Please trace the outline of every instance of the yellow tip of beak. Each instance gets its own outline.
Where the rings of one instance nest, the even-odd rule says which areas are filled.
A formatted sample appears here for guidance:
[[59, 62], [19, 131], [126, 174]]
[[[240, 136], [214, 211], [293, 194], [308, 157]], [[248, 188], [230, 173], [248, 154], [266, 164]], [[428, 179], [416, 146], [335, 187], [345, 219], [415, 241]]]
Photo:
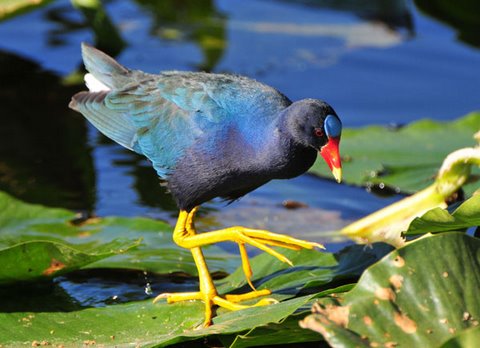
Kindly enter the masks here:
[[337, 182], [340, 183], [342, 179], [342, 170], [341, 168], [333, 167], [332, 172], [333, 175]]

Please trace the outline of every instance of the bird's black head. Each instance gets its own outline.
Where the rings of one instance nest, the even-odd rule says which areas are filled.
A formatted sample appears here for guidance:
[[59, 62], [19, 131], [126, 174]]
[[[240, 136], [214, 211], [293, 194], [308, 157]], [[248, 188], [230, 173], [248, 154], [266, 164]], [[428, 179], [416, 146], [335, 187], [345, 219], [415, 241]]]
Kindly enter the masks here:
[[335, 178], [340, 182], [341, 178], [341, 163], [339, 153], [339, 144], [341, 135], [342, 127], [341, 121], [331, 106], [323, 101], [315, 99], [305, 99], [292, 103], [289, 107], [285, 109], [284, 118], [286, 129], [294, 140], [306, 147], [312, 147], [320, 153], [332, 171]]

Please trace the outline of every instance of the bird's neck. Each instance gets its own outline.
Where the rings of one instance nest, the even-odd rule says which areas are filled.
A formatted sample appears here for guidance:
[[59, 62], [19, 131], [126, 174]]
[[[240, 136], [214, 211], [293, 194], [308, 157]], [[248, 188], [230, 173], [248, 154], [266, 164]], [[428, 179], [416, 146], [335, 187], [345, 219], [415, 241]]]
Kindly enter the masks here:
[[286, 119], [286, 113], [282, 113], [275, 124], [272, 124], [271, 133], [271, 141], [268, 142], [268, 145], [265, 149], [265, 153], [269, 156], [269, 160], [278, 173], [278, 178], [292, 178], [304, 173], [312, 166], [315, 161], [317, 155], [317, 151], [311, 147], [307, 147], [295, 140], [295, 139], [289, 130], [289, 120]]

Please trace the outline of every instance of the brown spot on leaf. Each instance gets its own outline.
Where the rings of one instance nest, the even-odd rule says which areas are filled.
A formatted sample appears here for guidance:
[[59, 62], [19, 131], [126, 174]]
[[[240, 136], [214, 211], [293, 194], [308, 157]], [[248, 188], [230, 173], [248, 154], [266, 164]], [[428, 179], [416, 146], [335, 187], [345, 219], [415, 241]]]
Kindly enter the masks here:
[[463, 321], [467, 321], [471, 319], [472, 317], [472, 315], [468, 312], [464, 312], [462, 318]]
[[379, 343], [375, 342], [371, 342], [370, 345], [370, 347], [374, 348], [379, 347]]
[[401, 256], [397, 255], [393, 260], [393, 262], [394, 266], [400, 268], [404, 266], [405, 265], [405, 261]]
[[375, 292], [375, 297], [376, 297], [381, 300], [387, 300], [391, 301], [395, 300], [395, 294], [392, 289], [388, 288], [378, 288]]
[[448, 329], [449, 333], [454, 334], [456, 333], [456, 328], [451, 327], [451, 328]]
[[410, 334], [415, 333], [417, 329], [417, 325], [416, 322], [409, 318], [408, 317], [407, 315], [398, 312], [394, 314], [394, 320], [395, 324], [399, 327], [406, 333]]
[[90, 225], [97, 224], [101, 222], [101, 218], [93, 216], [89, 216], [84, 214], [79, 214], [73, 219], [69, 221], [71, 225], [78, 226]]
[[285, 200], [282, 202], [282, 206], [287, 209], [293, 209], [291, 210], [302, 208], [307, 208], [308, 206], [308, 205], [302, 202], [297, 201], [293, 200]]
[[329, 324], [327, 320], [327, 319], [322, 316], [318, 315], [309, 315], [303, 320], [299, 322], [300, 327], [318, 332], [324, 336], [324, 338], [328, 338], [329, 334], [324, 325], [328, 325]]
[[43, 271], [43, 275], [47, 276], [51, 275], [56, 272], [66, 267], [67, 266], [63, 263], [55, 259], [52, 259], [49, 267]]
[[446, 278], [449, 276], [448, 271], [447, 273], [446, 271], [442, 273], [442, 275], [445, 279]]
[[349, 319], [349, 314], [350, 306], [336, 306], [332, 305], [326, 307], [324, 316], [325, 315], [326, 315], [328, 319], [340, 326], [346, 327], [348, 325]]
[[443, 319], [439, 319], [439, 323], [443, 324], [447, 324], [448, 323], [448, 319], [446, 318], [441, 318]]
[[325, 314], [323, 315], [326, 315], [328, 319], [334, 322], [338, 325], [345, 327], [348, 325], [349, 317], [349, 312], [350, 306], [342, 306], [328, 305], [325, 309]]
[[89, 231], [84, 231], [80, 232], [76, 235], [80, 238], [86, 238], [91, 236], [91, 232]]
[[371, 326], [373, 322], [372, 318], [368, 316], [364, 316], [363, 319], [364, 323], [368, 326]]
[[338, 306], [329, 304], [324, 307], [322, 307], [319, 303], [315, 303], [312, 307], [312, 312], [320, 314], [324, 317], [338, 325], [345, 327], [348, 325], [348, 319], [350, 306]]
[[398, 346], [398, 343], [397, 342], [389, 341], [390, 342], [386, 342], [384, 345], [385, 348], [393, 348]]
[[389, 279], [389, 281], [396, 290], [398, 292], [402, 286], [403, 285], [404, 277], [400, 275], [392, 275]]
[[322, 308], [318, 302], [315, 302], [312, 307], [312, 309], [311, 309], [313, 313], [320, 313], [322, 309]]
[[31, 326], [32, 323], [31, 322], [34, 318], [35, 316], [32, 314], [30, 314], [26, 317], [21, 318], [21, 320], [24, 324], [25, 327]]

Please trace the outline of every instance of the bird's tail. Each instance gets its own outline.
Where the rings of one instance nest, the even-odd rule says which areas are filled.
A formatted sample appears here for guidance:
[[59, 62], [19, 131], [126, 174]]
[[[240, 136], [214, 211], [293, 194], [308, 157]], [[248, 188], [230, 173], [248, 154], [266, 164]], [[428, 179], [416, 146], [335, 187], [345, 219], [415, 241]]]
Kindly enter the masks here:
[[121, 65], [111, 57], [97, 49], [85, 43], [82, 43], [81, 47], [84, 64], [89, 73], [85, 77], [87, 85], [91, 91], [96, 91], [100, 90], [121, 88], [125, 83], [130, 73], [130, 70]]
[[91, 123], [105, 135], [128, 149], [133, 150], [137, 129], [126, 113], [118, 111], [106, 102], [110, 95], [129, 84], [131, 80], [131, 71], [118, 63], [112, 58], [95, 48], [82, 42], [82, 54], [85, 66], [89, 73], [85, 75], [85, 82], [90, 91], [83, 91], [74, 95], [69, 105], [70, 108], [79, 112], [85, 116]]

